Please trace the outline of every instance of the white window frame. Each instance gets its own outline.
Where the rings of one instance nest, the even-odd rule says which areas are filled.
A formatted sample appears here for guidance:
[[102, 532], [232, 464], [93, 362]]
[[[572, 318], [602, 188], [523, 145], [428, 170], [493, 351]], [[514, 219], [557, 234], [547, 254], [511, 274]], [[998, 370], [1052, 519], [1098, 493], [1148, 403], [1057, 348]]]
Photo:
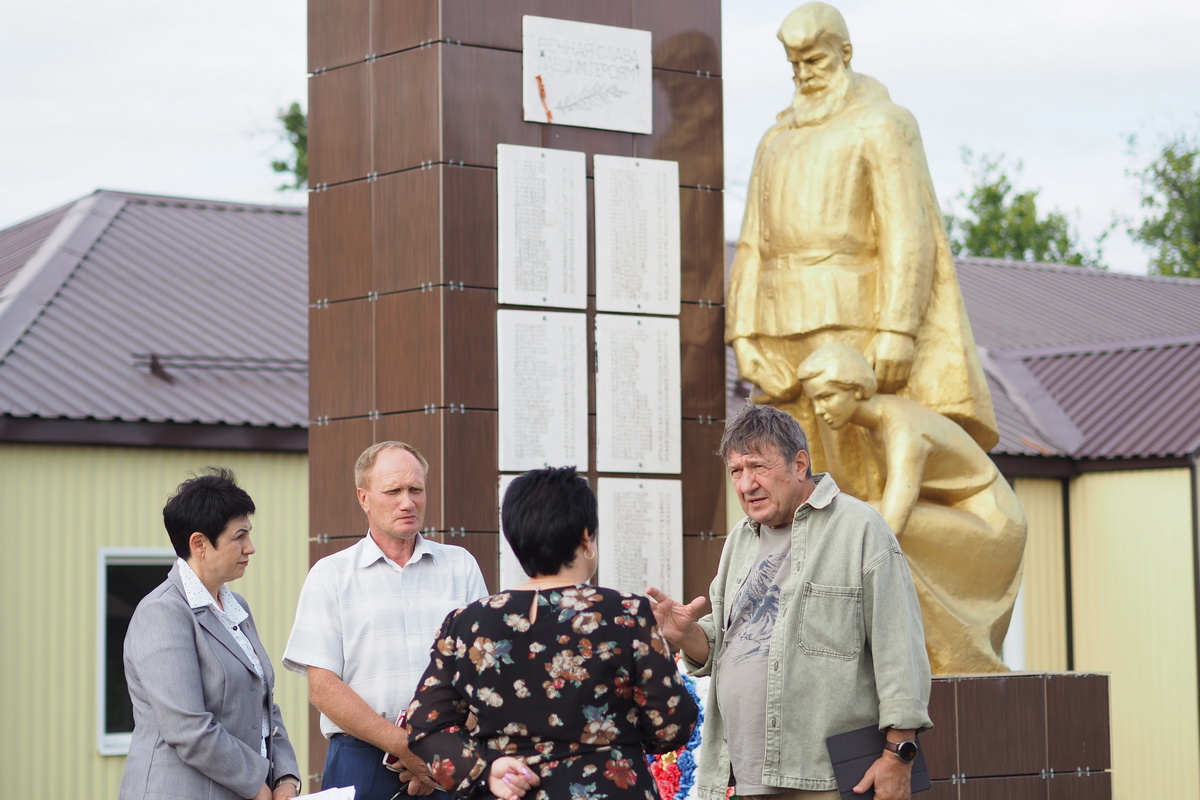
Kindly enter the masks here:
[[118, 733], [108, 733], [105, 728], [105, 710], [107, 640], [108, 636], [106, 611], [107, 603], [107, 567], [111, 565], [172, 565], [177, 557], [172, 548], [122, 548], [99, 548], [97, 563], [97, 603], [96, 674], [97, 678], [96, 713], [97, 749], [101, 756], [123, 756], [128, 754], [132, 732]]

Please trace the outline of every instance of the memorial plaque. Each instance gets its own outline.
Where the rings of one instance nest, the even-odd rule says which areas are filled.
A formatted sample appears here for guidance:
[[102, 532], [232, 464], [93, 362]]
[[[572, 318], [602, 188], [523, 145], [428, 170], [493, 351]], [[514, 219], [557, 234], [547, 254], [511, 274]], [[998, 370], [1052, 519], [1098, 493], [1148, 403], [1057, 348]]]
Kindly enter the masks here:
[[651, 35], [649, 31], [526, 15], [523, 19], [523, 96], [524, 120], [528, 121], [649, 134], [653, 129]]
[[680, 196], [678, 163], [673, 161], [596, 155], [594, 161], [596, 294], [596, 310], [673, 315], [680, 314]]
[[586, 471], [588, 460], [587, 344], [586, 316], [581, 313], [502, 310], [497, 312], [499, 470], [504, 471], [521, 471], [533, 468], [573, 465]]
[[501, 304], [545, 306], [584, 309], [587, 303], [587, 233], [586, 158], [582, 152], [499, 144], [497, 148], [498, 300]]
[[600, 477], [598, 481], [599, 533], [597, 540], [601, 584], [618, 590], [644, 594], [647, 586], [653, 586], [676, 598], [683, 597], [682, 510], [681, 481], [670, 479], [633, 479]]
[[[499, 591], [517, 588], [529, 580], [529, 576], [525, 573], [507, 540], [503, 535], [503, 516], [499, 514], [501, 530], [499, 548]], [[510, 483], [519, 475], [500, 475], [497, 499], [497, 508], [501, 509], [504, 494]]]
[[679, 319], [610, 315], [601, 314], [596, 316], [596, 433], [597, 471], [604, 472], [645, 473], [681, 473], [680, 443], [681, 439], [680, 357]]

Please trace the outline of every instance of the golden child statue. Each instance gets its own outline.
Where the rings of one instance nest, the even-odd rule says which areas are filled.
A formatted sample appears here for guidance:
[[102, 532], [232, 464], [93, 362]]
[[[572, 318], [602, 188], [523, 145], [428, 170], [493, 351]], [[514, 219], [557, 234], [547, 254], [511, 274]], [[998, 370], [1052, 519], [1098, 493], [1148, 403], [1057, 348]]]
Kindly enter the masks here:
[[1021, 580], [1026, 521], [1013, 491], [987, 455], [958, 424], [910, 399], [876, 393], [876, 374], [862, 353], [843, 343], [823, 345], [800, 365], [797, 375], [818, 416], [834, 431], [854, 426], [866, 431], [871, 453], [884, 483], [881, 498], [872, 502], [895, 532], [909, 563], [921, 605], [928, 653], [934, 674], [1006, 671], [999, 656]]

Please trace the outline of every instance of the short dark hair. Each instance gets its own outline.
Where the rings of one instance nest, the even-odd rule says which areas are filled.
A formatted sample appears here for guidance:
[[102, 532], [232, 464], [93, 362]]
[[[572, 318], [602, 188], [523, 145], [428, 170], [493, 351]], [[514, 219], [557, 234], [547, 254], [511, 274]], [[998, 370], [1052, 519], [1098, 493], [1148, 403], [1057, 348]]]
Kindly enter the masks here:
[[203, 474], [181, 483], [163, 508], [164, 525], [177, 555], [186, 560], [191, 556], [189, 540], [193, 532], [201, 532], [215, 545], [220, 534], [232, 519], [253, 514], [255, 510], [255, 504], [247, 492], [237, 485], [234, 473], [226, 467], [207, 467]]
[[596, 535], [598, 524], [597, 497], [574, 466], [531, 470], [513, 480], [507, 489], [502, 502], [501, 517], [503, 532], [525, 573], [530, 576], [556, 574], [572, 564], [585, 530]]
[[727, 463], [731, 453], [755, 453], [762, 454], [765, 448], [774, 447], [787, 464], [791, 464], [800, 451], [808, 452], [807, 438], [801, 426], [792, 416], [775, 407], [747, 402], [727, 420], [717, 453]]

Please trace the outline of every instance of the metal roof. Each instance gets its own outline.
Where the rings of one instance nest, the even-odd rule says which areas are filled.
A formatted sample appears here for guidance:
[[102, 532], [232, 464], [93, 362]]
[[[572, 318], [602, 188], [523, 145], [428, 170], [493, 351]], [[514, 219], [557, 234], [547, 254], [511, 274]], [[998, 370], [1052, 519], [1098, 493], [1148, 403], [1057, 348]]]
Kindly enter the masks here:
[[[1185, 458], [1200, 449], [1200, 280], [1127, 274], [1069, 266], [967, 258], [955, 260], [969, 318], [990, 378], [1015, 388], [1019, 416], [1040, 435], [1052, 454], [1078, 459]], [[1009, 434], [1018, 424], [1015, 419], [1000, 420], [1000, 404], [992, 391], [1003, 436], [994, 453], [1029, 455]]]
[[1090, 459], [1143, 458], [1172, 458], [1190, 456], [1200, 448], [1200, 343], [1200, 334], [1187, 341], [1125, 347], [1065, 354], [1026, 357], [1028, 367], [1084, 434], [1081, 444], [1069, 453], [1075, 458]]
[[960, 284], [977, 344], [995, 351], [1126, 342], [1200, 333], [1200, 281], [1194, 279], [1133, 275], [1080, 267], [959, 257], [956, 262]]
[[0, 296], [4, 294], [4, 289], [17, 272], [40, 247], [53, 231], [70, 208], [69, 204], [44, 213], [0, 232]]
[[1000, 435], [999, 443], [993, 448], [992, 452], [1012, 455], [1035, 456], [1049, 456], [1058, 455], [1058, 450], [1055, 444], [1047, 440], [1046, 434], [1039, 430], [1022, 411], [1019, 405], [1020, 395], [1010, 395], [1007, 389], [997, 379], [993, 372], [985, 370]]
[[305, 209], [206, 201], [102, 191], [0, 233], [0, 264], [9, 266], [9, 277], [0, 284], [0, 417], [190, 423], [303, 428], [307, 423], [307, 218]]

